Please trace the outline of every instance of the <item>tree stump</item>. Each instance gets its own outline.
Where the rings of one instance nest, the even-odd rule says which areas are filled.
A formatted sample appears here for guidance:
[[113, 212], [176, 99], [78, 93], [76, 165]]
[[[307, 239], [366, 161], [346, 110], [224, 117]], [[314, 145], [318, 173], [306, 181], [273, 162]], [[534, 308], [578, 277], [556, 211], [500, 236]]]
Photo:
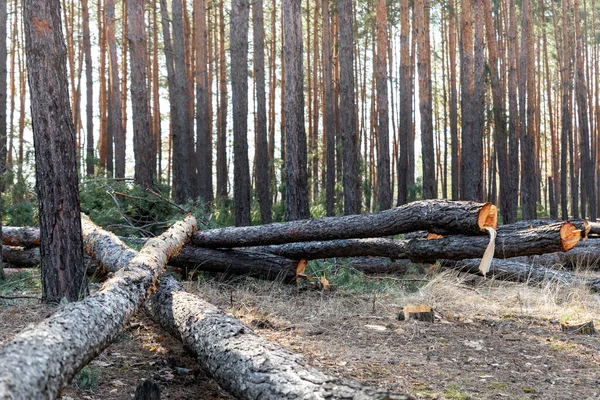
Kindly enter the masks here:
[[434, 313], [430, 306], [419, 305], [417, 306], [408, 306], [404, 307], [402, 311], [399, 315], [398, 319], [402, 321], [406, 320], [413, 319], [421, 321], [433, 323], [434, 321]]
[[142, 380], [142, 382], [137, 386], [135, 394], [134, 400], [160, 400], [160, 389], [159, 385], [154, 382], [150, 380]]
[[582, 322], [572, 321], [567, 321], [561, 324], [561, 331], [568, 333], [575, 333], [587, 335], [593, 335], [596, 333], [593, 321]]

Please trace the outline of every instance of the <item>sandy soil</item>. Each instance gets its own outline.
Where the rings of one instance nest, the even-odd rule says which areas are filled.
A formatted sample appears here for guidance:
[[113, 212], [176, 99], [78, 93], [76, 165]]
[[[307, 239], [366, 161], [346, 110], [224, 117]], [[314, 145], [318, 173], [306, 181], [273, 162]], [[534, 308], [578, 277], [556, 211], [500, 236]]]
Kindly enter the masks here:
[[[597, 335], [591, 336], [562, 333], [559, 322], [566, 320], [593, 320], [599, 326], [600, 298], [579, 287], [557, 288], [550, 284], [540, 288], [460, 277], [455, 274], [437, 273], [427, 278], [431, 281], [417, 291], [406, 291], [402, 282], [390, 284], [370, 293], [341, 288], [333, 292], [301, 291], [289, 286], [245, 280], [234, 283], [224, 283], [212, 280], [186, 283], [188, 290], [199, 294], [241, 319], [262, 336], [304, 356], [309, 363], [329, 373], [429, 399], [600, 399], [600, 341]], [[151, 379], [161, 386], [163, 399], [231, 399], [201, 369], [179, 344], [143, 314], [131, 321], [124, 333], [80, 374], [63, 393], [64, 398], [85, 399], [131, 399], [141, 379]], [[0, 344], [31, 323], [35, 323], [52, 313], [53, 308], [28, 300], [0, 300]], [[397, 320], [398, 314], [406, 304], [428, 304], [436, 310], [435, 323]]]

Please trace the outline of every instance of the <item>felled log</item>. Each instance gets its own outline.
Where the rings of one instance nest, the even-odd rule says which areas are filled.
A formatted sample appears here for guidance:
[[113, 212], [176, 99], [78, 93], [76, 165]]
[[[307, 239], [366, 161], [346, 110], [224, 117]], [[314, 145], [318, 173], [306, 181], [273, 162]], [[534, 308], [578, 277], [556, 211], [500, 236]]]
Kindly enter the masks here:
[[529, 263], [535, 265], [549, 267], [558, 265], [568, 269], [596, 269], [600, 268], [600, 239], [588, 238], [587, 240], [579, 242], [574, 248], [567, 252], [559, 252], [539, 255], [526, 257], [516, 257], [514, 261]]
[[200, 247], [217, 248], [221, 247], [228, 248], [323, 240], [329, 240], [355, 238], [382, 237], [419, 230], [426, 230], [430, 232], [444, 234], [451, 233], [474, 234], [482, 234], [486, 227], [497, 227], [497, 208], [489, 203], [480, 203], [461, 201], [435, 200], [424, 200], [415, 202], [399, 207], [377, 213], [303, 220], [247, 227], [234, 227], [208, 230], [196, 232], [192, 239], [193, 244]]
[[2, 261], [11, 265], [12, 266], [20, 268], [32, 268], [38, 266], [40, 263], [40, 252], [39, 247], [35, 248], [27, 248], [3, 245], [2, 248]]
[[[196, 225], [195, 219], [189, 216], [158, 237], [149, 241], [125, 268], [115, 273], [114, 277], [105, 282], [98, 292], [78, 302], [64, 305], [52, 315], [34, 327], [25, 329], [0, 349], [0, 399], [44, 399], [55, 398], [63, 386], [67, 384], [79, 369], [85, 365], [104, 349], [120, 334], [129, 318], [136, 313], [162, 272], [169, 258], [178, 252], [184, 243], [190, 236]], [[91, 246], [97, 250], [100, 242], [109, 243], [110, 239], [96, 237], [97, 243]]]
[[222, 387], [239, 399], [254, 399], [277, 400], [305, 398], [309, 399], [412, 399], [407, 395], [395, 395], [377, 389], [365, 387], [359, 383], [342, 380], [328, 375], [306, 364], [301, 357], [286, 350], [281, 347], [262, 338], [253, 332], [251, 328], [198, 297], [188, 293], [172, 277], [163, 276], [157, 290], [149, 297], [146, 308], [151, 317], [173, 335], [184, 343], [185, 347], [195, 355], [198, 361]]
[[251, 251], [232, 249], [215, 250], [190, 246], [185, 246], [177, 257], [170, 260], [169, 265], [180, 268], [184, 268], [189, 271], [196, 270], [212, 272], [219, 272], [236, 275], [244, 275], [251, 276], [263, 279], [276, 280], [281, 280], [285, 282], [291, 282], [295, 280], [296, 272], [296, 268], [298, 261], [272, 254], [268, 254]]
[[[587, 285], [593, 292], [600, 292], [600, 278], [586, 278], [567, 271], [561, 271], [508, 260], [494, 259], [488, 273], [488, 277], [500, 280], [519, 282], [524, 282], [535, 285], [544, 284], [549, 282], [559, 284], [574, 284], [579, 283]], [[473, 274], [480, 275], [479, 266], [480, 260], [478, 259], [456, 261], [452, 260], [443, 260], [440, 264], [443, 268], [452, 269]]]
[[600, 235], [600, 222], [588, 222], [589, 228], [589, 234], [598, 235]]
[[[535, 220], [529, 220], [521, 221], [510, 224], [502, 225], [498, 225], [497, 229], [498, 233], [505, 233], [531, 229], [551, 225], [558, 223], [565, 222], [558, 220], [551, 220], [537, 219]], [[578, 228], [581, 232], [581, 239], [586, 238], [591, 228], [590, 224], [587, 220], [583, 219], [573, 219], [568, 221]]]
[[38, 227], [18, 227], [2, 226], [2, 245], [15, 246], [19, 247], [28, 248], [35, 247], [40, 245], [40, 236]]
[[[267, 246], [261, 246], [253, 248], [258, 251], [295, 259], [319, 259], [337, 257], [376, 256], [388, 257], [392, 259], [408, 259], [414, 262], [434, 262], [439, 259], [465, 259], [479, 257], [483, 255], [490, 239], [485, 236], [450, 235], [437, 239], [421, 239], [399, 240], [382, 238], [333, 240], [329, 241], [301, 242]], [[580, 231], [572, 224], [568, 222], [560, 222], [551, 225], [547, 225], [532, 229], [500, 233], [496, 236], [495, 257], [503, 258], [570, 250], [580, 241]]]

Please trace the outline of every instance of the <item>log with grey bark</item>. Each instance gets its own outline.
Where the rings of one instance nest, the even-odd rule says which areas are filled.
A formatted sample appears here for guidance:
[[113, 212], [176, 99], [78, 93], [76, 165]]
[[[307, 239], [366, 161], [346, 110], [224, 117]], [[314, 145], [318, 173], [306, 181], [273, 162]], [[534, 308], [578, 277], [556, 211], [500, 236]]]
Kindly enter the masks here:
[[[489, 242], [489, 238], [485, 236], [450, 235], [437, 239], [418, 239], [400, 240], [380, 238], [362, 239], [353, 239], [292, 243], [277, 245], [255, 247], [254, 250], [295, 259], [319, 259], [337, 257], [376, 256], [388, 257], [392, 259], [408, 259], [414, 262], [434, 262], [439, 259], [468, 259], [482, 256]], [[580, 237], [580, 231], [572, 224], [568, 222], [559, 222], [550, 225], [546, 225], [531, 229], [499, 233], [496, 238], [495, 257], [503, 258], [557, 252], [569, 250], [576, 245]]]
[[40, 263], [40, 252], [39, 247], [35, 248], [27, 248], [12, 246], [2, 245], [2, 261], [14, 267], [23, 268], [32, 268], [38, 266]]
[[184, 343], [185, 347], [195, 355], [198, 361], [222, 387], [240, 399], [284, 400], [289, 399], [353, 399], [358, 400], [365, 399], [411, 399], [409, 395], [396, 395], [377, 389], [366, 387], [357, 382], [343, 380], [326, 374], [306, 364], [300, 356], [289, 352], [281, 347], [262, 338], [253, 332], [251, 328], [198, 297], [186, 292], [172, 277], [163, 276], [157, 290], [149, 297], [146, 308], [151, 317], [164, 328]]
[[598, 235], [600, 235], [600, 222], [589, 222], [589, 234]]
[[[35, 326], [24, 330], [0, 348], [0, 399], [46, 399], [55, 398], [80, 368], [84, 366], [105, 348], [120, 334], [129, 318], [135, 314], [146, 299], [148, 293], [163, 271], [169, 257], [177, 253], [196, 227], [196, 220], [192, 217], [187, 217], [184, 221], [177, 223], [162, 235], [148, 242], [142, 249], [126, 266], [105, 283], [97, 293], [78, 302], [63, 305], [54, 314]], [[94, 238], [95, 243], [91, 247], [98, 251], [103, 238]]]
[[[494, 259], [487, 274], [488, 278], [526, 283], [536, 285], [548, 283], [565, 284], [583, 284], [589, 287], [593, 292], [600, 292], [600, 278], [589, 278], [572, 273], [568, 271], [561, 271], [510, 260]], [[456, 270], [473, 274], [480, 275], [479, 267], [480, 259], [458, 260], [443, 260], [440, 264], [443, 268]]]
[[600, 239], [588, 238], [587, 240], [581, 241], [574, 248], [567, 252], [559, 252], [534, 256], [524, 257], [516, 257], [515, 261], [525, 262], [535, 265], [550, 267], [558, 265], [570, 269], [581, 270], [589, 269], [594, 270], [600, 268]]
[[24, 248], [28, 248], [35, 247], [40, 245], [40, 236], [38, 227], [18, 227], [2, 226], [2, 245], [23, 247]]
[[377, 213], [313, 219], [246, 227], [235, 227], [214, 229], [197, 232], [193, 235], [193, 244], [200, 247], [216, 248], [223, 247], [227, 248], [323, 240], [381, 237], [419, 230], [443, 234], [453, 233], [470, 234], [482, 234], [486, 227], [497, 227], [497, 208], [491, 204], [462, 201], [434, 200], [424, 200], [415, 202]]
[[[521, 221], [510, 224], [502, 225], [498, 225], [497, 229], [498, 233], [507, 233], [517, 231], [524, 230], [546, 226], [551, 225], [565, 221], [555, 220], [535, 219], [537, 220], [529, 220]], [[590, 231], [591, 225], [587, 220], [583, 219], [572, 219], [568, 221], [578, 228], [577, 229], [581, 230], [581, 237], [585, 239]]]

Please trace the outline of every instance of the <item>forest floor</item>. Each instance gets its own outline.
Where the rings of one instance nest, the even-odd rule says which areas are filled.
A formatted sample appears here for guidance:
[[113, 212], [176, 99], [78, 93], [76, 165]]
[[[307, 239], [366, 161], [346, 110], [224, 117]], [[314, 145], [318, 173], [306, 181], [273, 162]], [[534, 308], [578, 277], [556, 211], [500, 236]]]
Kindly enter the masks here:
[[[532, 287], [434, 270], [415, 288], [415, 283], [401, 278], [368, 278], [367, 285], [355, 284], [328, 292], [299, 290], [295, 287], [243, 278], [226, 282], [215, 279], [203, 279], [185, 283], [187, 290], [198, 294], [244, 321], [262, 336], [304, 356], [308, 363], [328, 373], [401, 392], [407, 392], [421, 399], [600, 399], [600, 341], [597, 336], [561, 333], [560, 322], [568, 320], [593, 321], [600, 328], [600, 296], [591, 294], [582, 287], [545, 285], [541, 287]], [[179, 344], [142, 313], [130, 322], [121, 337], [79, 373], [70, 386], [63, 391], [63, 399], [131, 399], [141, 379], [152, 379], [160, 385], [163, 399], [232, 399], [205, 374]], [[55, 308], [30, 300], [0, 300], [0, 345], [27, 326], [51, 314]], [[435, 309], [436, 322], [400, 321], [396, 318], [404, 305], [427, 304]], [[39, 295], [39, 288], [18, 281], [35, 279], [27, 275], [16, 275], [13, 294]]]

